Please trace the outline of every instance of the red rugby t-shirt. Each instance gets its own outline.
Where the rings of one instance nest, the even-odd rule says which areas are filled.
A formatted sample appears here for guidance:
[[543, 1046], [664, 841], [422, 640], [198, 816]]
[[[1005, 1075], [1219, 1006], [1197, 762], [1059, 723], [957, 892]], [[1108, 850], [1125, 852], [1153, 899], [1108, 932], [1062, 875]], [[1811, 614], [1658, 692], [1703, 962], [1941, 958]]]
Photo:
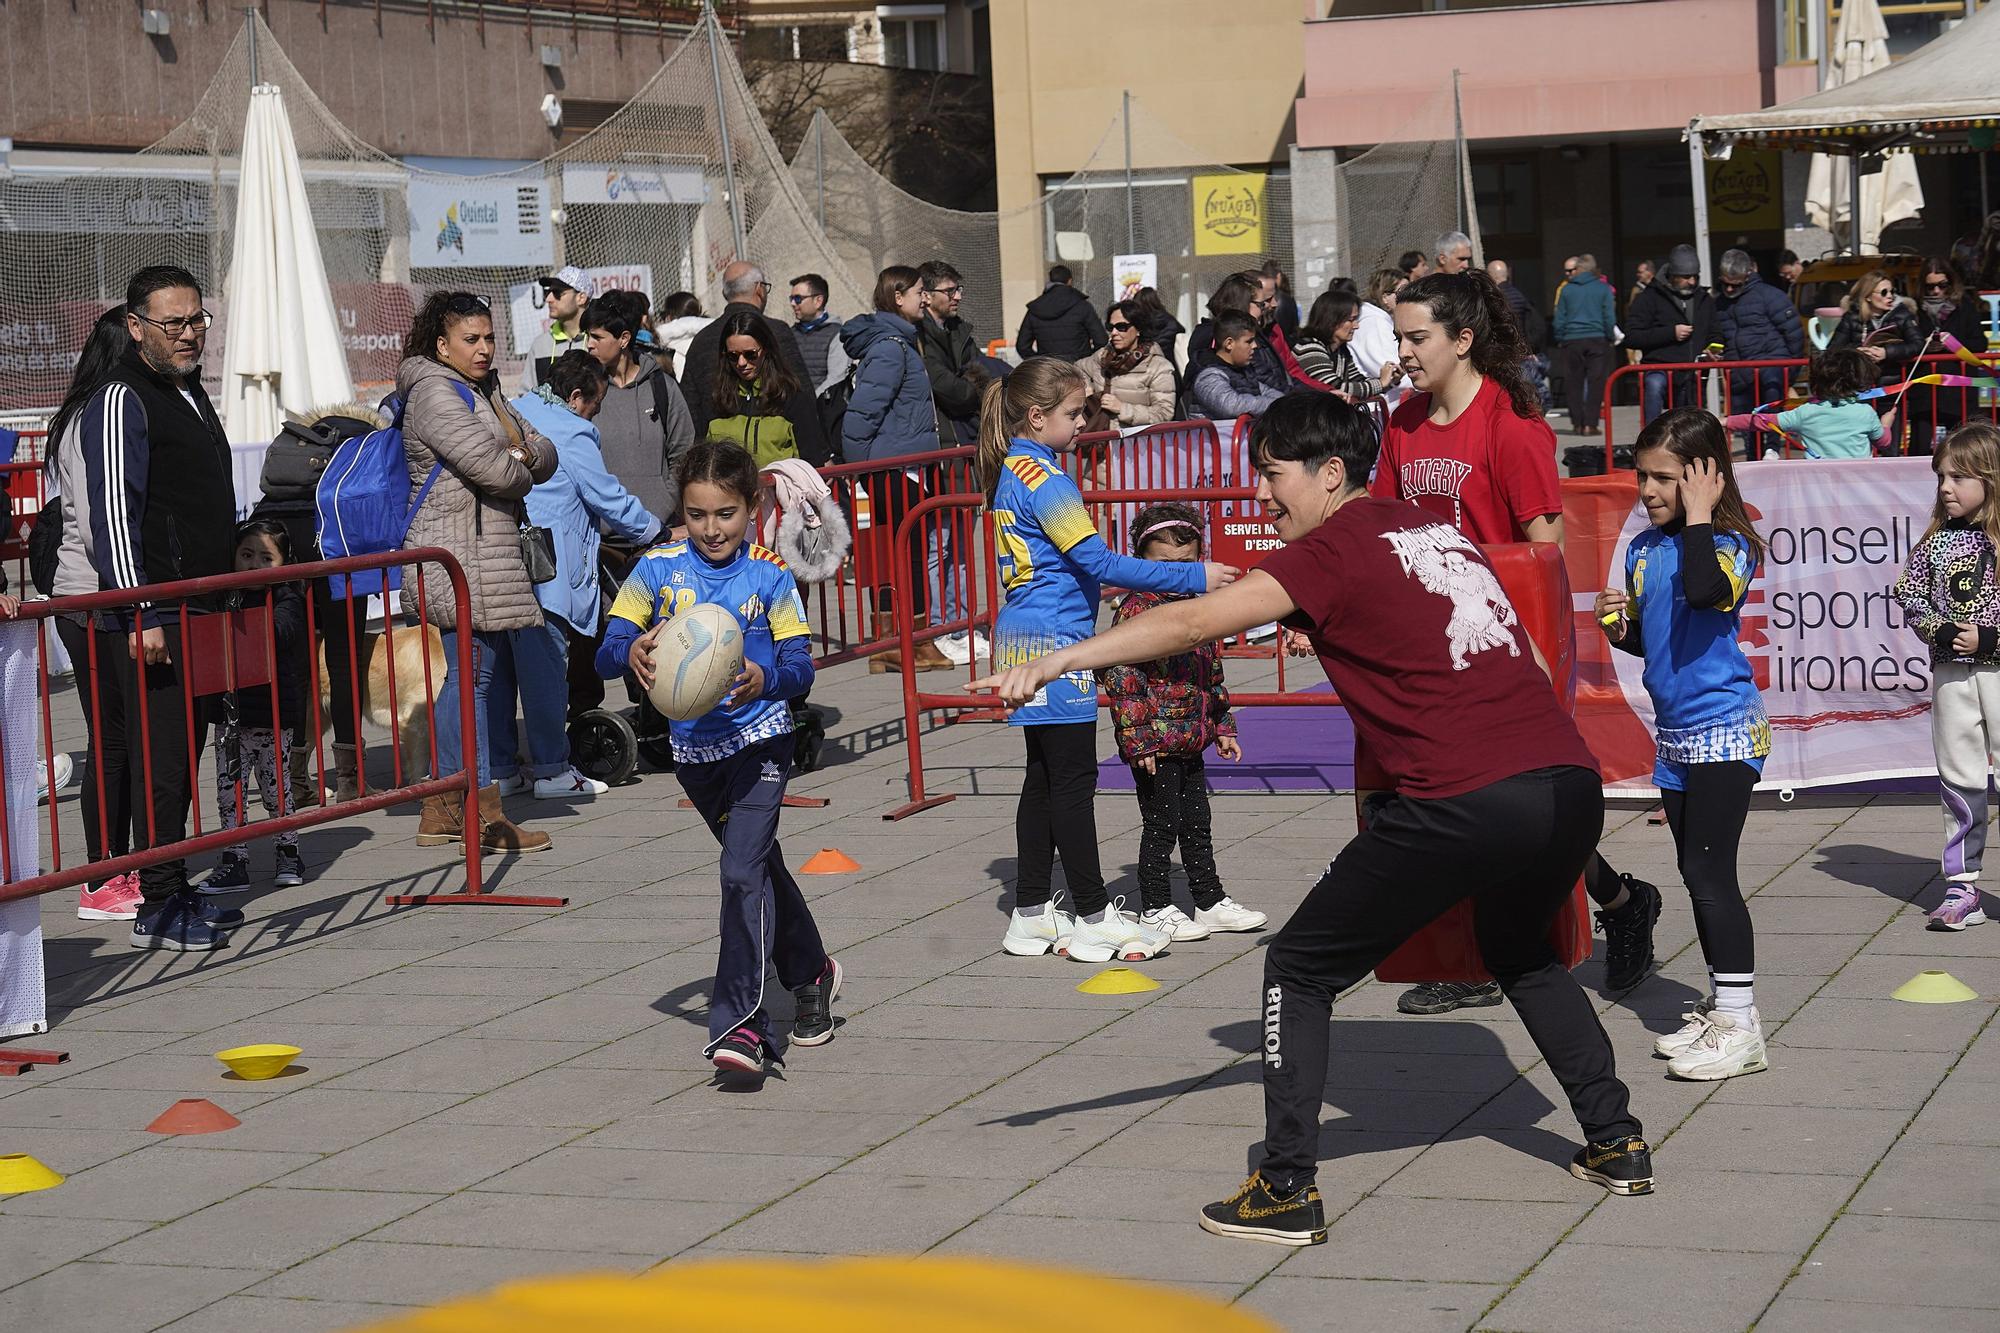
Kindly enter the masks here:
[[1425, 392], [1412, 396], [1393, 413], [1384, 433], [1372, 494], [1406, 500], [1467, 533], [1476, 543], [1500, 544], [1524, 540], [1525, 523], [1532, 518], [1563, 512], [1553, 431], [1542, 418], [1526, 419], [1516, 415], [1499, 382], [1487, 377], [1472, 403], [1448, 426], [1430, 422], [1431, 396]]
[[1557, 766], [1599, 768], [1535, 659], [1528, 636], [1487, 561], [1466, 535], [1418, 508], [1393, 500], [1359, 496], [1338, 510], [1310, 535], [1266, 557], [1259, 569], [1279, 581], [1300, 612], [1286, 623], [1308, 633], [1329, 679], [1347, 708], [1362, 746], [1404, 795], [1430, 800], [1460, 795], [1517, 774]]

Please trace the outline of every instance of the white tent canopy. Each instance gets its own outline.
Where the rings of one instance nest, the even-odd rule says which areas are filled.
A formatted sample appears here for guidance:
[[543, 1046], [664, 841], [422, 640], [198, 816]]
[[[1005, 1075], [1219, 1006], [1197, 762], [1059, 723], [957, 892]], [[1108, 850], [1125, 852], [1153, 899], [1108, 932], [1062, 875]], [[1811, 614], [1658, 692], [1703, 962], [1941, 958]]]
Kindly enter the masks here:
[[[1936, 133], [1946, 128], [1933, 123], [2000, 118], [2000, 6], [1988, 6], [1906, 58], [1866, 77], [1758, 111], [1696, 117], [1690, 131], [1716, 143], [1743, 138], [1787, 137], [1817, 130], [1845, 131], [1825, 138], [1835, 141], [1814, 148], [1845, 153], [1876, 151], [1917, 134]], [[1969, 126], [1954, 127], [1960, 136]]]

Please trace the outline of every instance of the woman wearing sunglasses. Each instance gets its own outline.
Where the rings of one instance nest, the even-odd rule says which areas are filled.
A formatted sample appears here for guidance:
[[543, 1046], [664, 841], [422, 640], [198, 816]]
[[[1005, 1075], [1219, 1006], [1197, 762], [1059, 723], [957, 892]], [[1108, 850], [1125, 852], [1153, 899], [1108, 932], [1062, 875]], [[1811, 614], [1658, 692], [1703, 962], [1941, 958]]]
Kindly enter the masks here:
[[[1917, 319], [1919, 333], [1927, 341], [1941, 332], [1950, 335], [1974, 354], [1988, 350], [1983, 304], [1965, 286], [1957, 268], [1942, 256], [1927, 257], [1920, 280]], [[1925, 386], [1910, 391], [1906, 396], [1911, 427], [1909, 449], [1914, 454], [1931, 454], [1935, 439], [1978, 409], [1978, 390], [1959, 387]], [[1946, 351], [1941, 342], [1932, 345], [1931, 352]]]
[[1090, 430], [1141, 427], [1173, 420], [1176, 389], [1174, 369], [1157, 346], [1143, 335], [1142, 317], [1134, 301], [1120, 301], [1108, 309], [1105, 322], [1108, 334], [1107, 346], [1073, 363], [1085, 377]]
[[716, 376], [707, 437], [732, 440], [743, 445], [760, 468], [779, 459], [798, 457], [819, 466], [827, 462], [830, 453], [817, 413], [815, 400], [779, 351], [777, 340], [766, 318], [753, 310], [729, 310], [720, 320], [720, 370]]
[[[1876, 269], [1863, 276], [1852, 289], [1846, 303], [1846, 311], [1828, 343], [1828, 350], [1856, 349], [1876, 367], [1878, 384], [1899, 383], [1925, 343], [1914, 312], [1898, 295], [1890, 274]], [[1884, 448], [1889, 452], [1902, 452], [1893, 404], [1884, 414], [1888, 433]]]

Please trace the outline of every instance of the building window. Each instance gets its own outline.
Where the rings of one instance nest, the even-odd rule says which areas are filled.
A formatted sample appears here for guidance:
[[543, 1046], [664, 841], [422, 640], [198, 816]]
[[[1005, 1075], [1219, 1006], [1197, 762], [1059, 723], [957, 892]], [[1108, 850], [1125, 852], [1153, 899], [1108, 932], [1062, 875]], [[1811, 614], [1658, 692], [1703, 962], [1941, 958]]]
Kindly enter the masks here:
[[944, 6], [940, 4], [878, 6], [876, 11], [882, 39], [883, 62], [886, 66], [928, 71], [937, 71], [946, 68]]
[[991, 28], [989, 6], [981, 3], [972, 10], [972, 73], [981, 76], [990, 76], [992, 65]]
[[1475, 198], [1481, 230], [1485, 234], [1508, 236], [1532, 234], [1538, 229], [1535, 162], [1524, 159], [1474, 161], [1471, 166]]
[[745, 31], [744, 54], [749, 57], [770, 60], [803, 60], [844, 63], [850, 60], [848, 26], [821, 24], [776, 24], [752, 26]]

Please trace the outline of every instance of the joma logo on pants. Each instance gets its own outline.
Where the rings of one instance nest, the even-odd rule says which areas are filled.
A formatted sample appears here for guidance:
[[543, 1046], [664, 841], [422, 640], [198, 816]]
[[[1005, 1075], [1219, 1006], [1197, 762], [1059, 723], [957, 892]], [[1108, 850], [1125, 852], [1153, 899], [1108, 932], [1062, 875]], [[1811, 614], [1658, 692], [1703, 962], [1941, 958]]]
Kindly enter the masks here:
[[1267, 989], [1264, 1016], [1264, 1062], [1272, 1069], [1282, 1069], [1282, 1056], [1280, 1052], [1280, 1016], [1282, 993], [1279, 987], [1273, 986]]

